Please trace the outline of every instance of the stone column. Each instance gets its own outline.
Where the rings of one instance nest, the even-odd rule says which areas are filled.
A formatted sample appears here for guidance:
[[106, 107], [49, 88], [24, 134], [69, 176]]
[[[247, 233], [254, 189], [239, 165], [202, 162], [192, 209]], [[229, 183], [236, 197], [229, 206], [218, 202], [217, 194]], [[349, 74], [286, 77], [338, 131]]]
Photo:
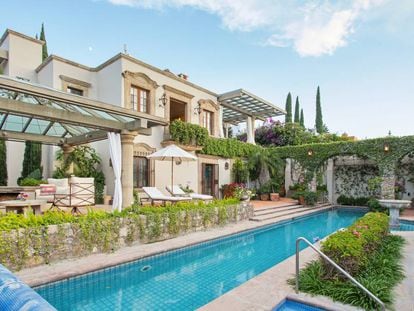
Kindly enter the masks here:
[[255, 144], [254, 133], [254, 128], [255, 118], [251, 116], [248, 116], [247, 119], [247, 139], [247, 143]]
[[121, 138], [122, 160], [121, 178], [122, 188], [122, 208], [125, 208], [131, 206], [133, 202], [133, 151], [134, 139], [138, 133], [125, 130], [121, 132]]
[[[64, 144], [60, 147], [62, 148], [63, 156], [63, 162], [65, 163], [67, 160], [70, 154], [73, 152], [74, 148], [73, 146], [66, 144]], [[73, 174], [73, 164], [71, 163], [66, 172], [68, 174]]]
[[223, 128], [225, 126], [227, 131], [227, 127], [226, 124], [223, 124], [223, 108], [221, 105], [219, 108], [219, 137], [222, 138], [226, 137]]
[[334, 160], [332, 159], [328, 159], [327, 163], [326, 174], [326, 181], [328, 193], [328, 199], [331, 204], [335, 203], [334, 200], [335, 188], [334, 169]]
[[289, 190], [289, 188], [293, 183], [291, 176], [292, 177], [291, 169], [292, 171], [292, 160], [290, 159], [286, 159], [285, 162], [286, 163], [285, 168], [285, 189], [287, 194]]
[[384, 199], [395, 199], [395, 179], [396, 179], [394, 170], [385, 170], [382, 176], [381, 189], [381, 198]]

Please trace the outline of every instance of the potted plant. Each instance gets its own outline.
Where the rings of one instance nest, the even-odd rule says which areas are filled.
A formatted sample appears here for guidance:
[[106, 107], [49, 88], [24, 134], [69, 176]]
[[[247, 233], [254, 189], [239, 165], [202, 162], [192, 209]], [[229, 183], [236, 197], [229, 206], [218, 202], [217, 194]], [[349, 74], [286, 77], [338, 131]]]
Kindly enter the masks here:
[[264, 201], [268, 201], [269, 199], [270, 187], [269, 183], [266, 183], [262, 185], [261, 186], [258, 190], [259, 196], [260, 196], [260, 200]]
[[296, 183], [298, 184], [291, 185], [289, 188], [290, 191], [291, 189], [291, 197], [298, 200], [300, 205], [304, 205], [304, 195], [303, 195], [306, 189], [307, 189], [306, 184], [302, 183]]
[[305, 205], [309, 206], [313, 206], [316, 204], [318, 197], [318, 196], [317, 192], [307, 190], [302, 192], [303, 202]]
[[280, 199], [279, 193], [275, 191], [278, 190], [280, 187], [280, 183], [274, 179], [269, 182], [271, 192], [270, 193], [270, 200], [273, 201], [279, 201]]

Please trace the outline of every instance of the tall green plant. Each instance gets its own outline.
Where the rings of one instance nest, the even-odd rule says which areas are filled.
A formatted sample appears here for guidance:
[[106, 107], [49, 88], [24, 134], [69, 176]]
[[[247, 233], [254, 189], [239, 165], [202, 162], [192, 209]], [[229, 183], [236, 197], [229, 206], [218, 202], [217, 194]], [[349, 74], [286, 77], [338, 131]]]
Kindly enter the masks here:
[[281, 175], [283, 171], [284, 163], [281, 159], [275, 156], [273, 152], [268, 149], [264, 149], [256, 152], [249, 156], [248, 161], [249, 173], [251, 181], [258, 181], [259, 184], [262, 185], [269, 181], [272, 178], [280, 179]]
[[292, 121], [292, 99], [290, 91], [287, 96], [285, 108], [286, 112], [285, 119], [285, 123], [291, 123]]
[[326, 132], [326, 127], [324, 126], [322, 112], [320, 94], [320, 89], [319, 85], [317, 89], [316, 102], [316, 115], [315, 126], [317, 133], [321, 134], [325, 132]]
[[24, 153], [23, 166], [21, 176], [18, 180], [18, 184], [23, 179], [29, 176], [35, 172], [39, 172], [35, 175], [41, 175], [37, 177], [42, 178], [42, 171], [43, 169], [41, 165], [42, 157], [42, 147], [41, 143], [28, 141], [25, 144], [25, 149]]
[[44, 23], [42, 23], [40, 35], [40, 37], [39, 39], [45, 42], [43, 46], [42, 47], [42, 61], [44, 61], [48, 56], [47, 42], [46, 40], [44, 27]]
[[300, 108], [299, 99], [297, 95], [296, 100], [295, 106], [294, 121], [296, 123], [300, 123]]
[[237, 183], [246, 183], [248, 179], [249, 175], [249, 171], [247, 165], [239, 158], [235, 160], [232, 167], [232, 173], [233, 181]]
[[4, 140], [0, 140], [0, 186], [7, 186], [8, 175], [7, 170], [7, 152], [6, 141]]
[[301, 109], [300, 118], [300, 122], [299, 122], [302, 127], [305, 128], [304, 119], [304, 114], [303, 109]]

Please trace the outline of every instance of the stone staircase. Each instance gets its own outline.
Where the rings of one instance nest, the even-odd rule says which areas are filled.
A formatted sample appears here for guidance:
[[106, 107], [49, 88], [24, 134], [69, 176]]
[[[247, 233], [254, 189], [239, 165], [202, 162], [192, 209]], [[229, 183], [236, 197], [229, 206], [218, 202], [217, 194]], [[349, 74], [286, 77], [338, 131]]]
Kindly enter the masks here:
[[283, 205], [279, 205], [275, 207], [267, 207], [254, 210], [254, 215], [248, 220], [260, 222], [271, 219], [275, 219], [283, 217], [288, 215], [294, 217], [301, 216], [305, 215], [308, 211], [317, 209], [323, 207], [331, 205], [329, 204], [323, 204], [315, 206], [310, 206], [306, 207], [295, 203], [287, 203]]

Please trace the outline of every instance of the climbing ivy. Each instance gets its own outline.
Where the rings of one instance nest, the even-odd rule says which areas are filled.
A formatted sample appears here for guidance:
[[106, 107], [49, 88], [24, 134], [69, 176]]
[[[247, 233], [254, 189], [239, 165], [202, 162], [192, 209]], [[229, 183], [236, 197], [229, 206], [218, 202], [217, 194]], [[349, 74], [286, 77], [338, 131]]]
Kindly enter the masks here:
[[234, 138], [225, 139], [215, 138], [209, 137], [200, 153], [205, 154], [219, 156], [226, 158], [247, 157], [253, 153], [258, 150], [262, 150], [262, 147], [248, 143], [242, 142]]

